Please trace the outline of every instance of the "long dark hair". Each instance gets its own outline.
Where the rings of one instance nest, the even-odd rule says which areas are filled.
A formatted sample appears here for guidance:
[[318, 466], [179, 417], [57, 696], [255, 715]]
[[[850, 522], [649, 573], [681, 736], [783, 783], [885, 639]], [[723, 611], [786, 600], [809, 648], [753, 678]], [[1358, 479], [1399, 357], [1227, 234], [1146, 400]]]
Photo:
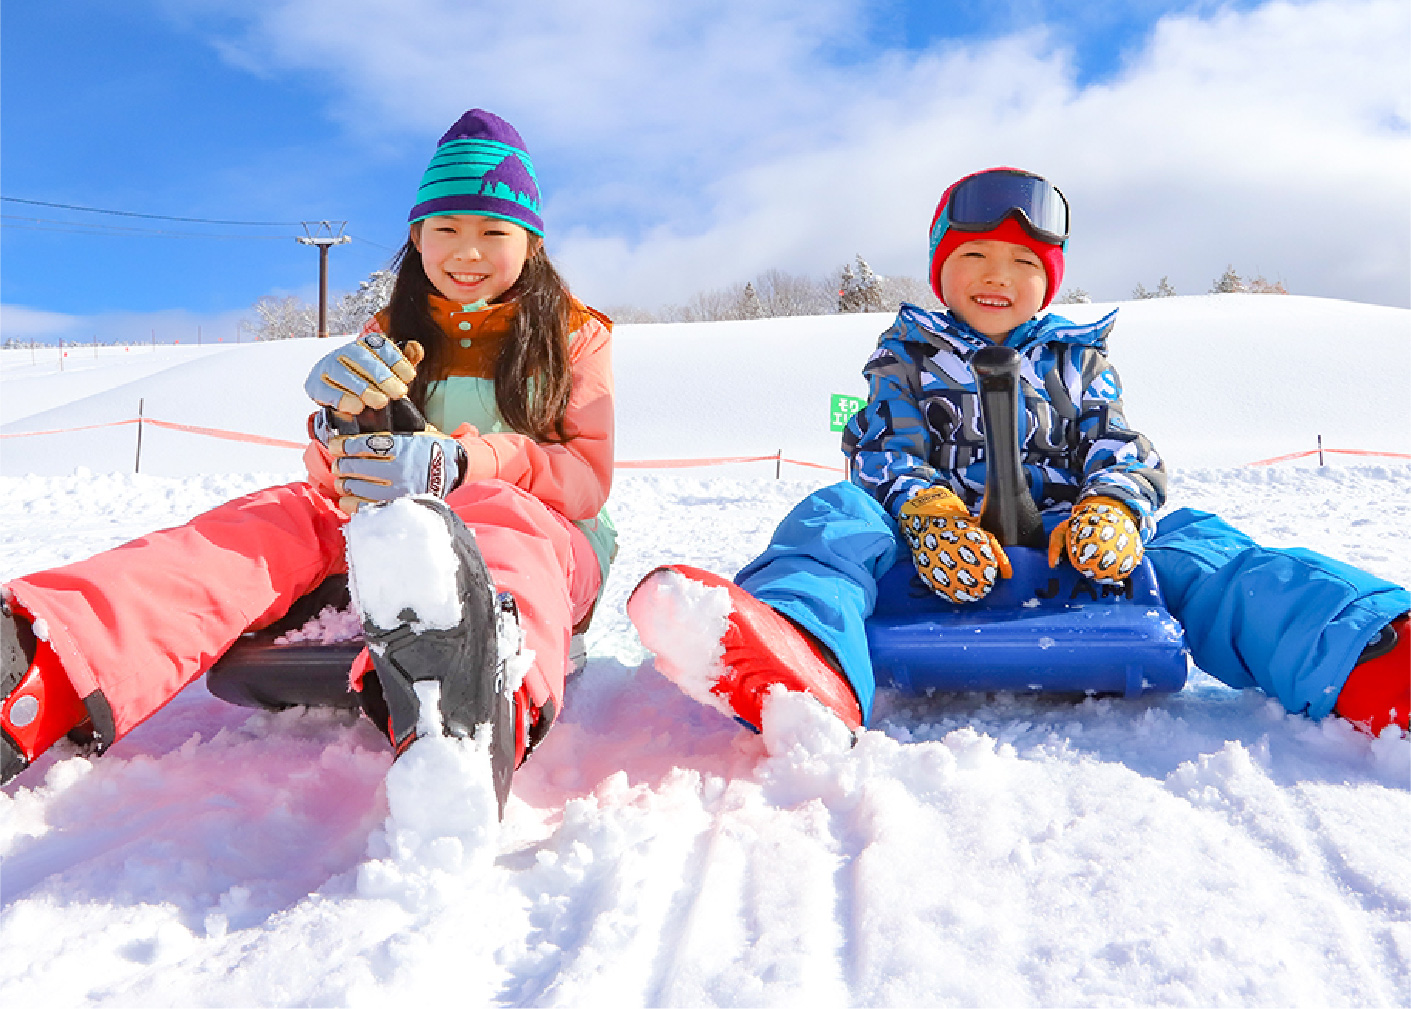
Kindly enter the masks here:
[[[503, 420], [514, 430], [541, 442], [566, 442], [571, 439], [564, 425], [573, 381], [569, 365], [569, 336], [571, 329], [571, 298], [567, 285], [549, 260], [541, 240], [531, 239], [535, 246], [515, 284], [499, 300], [516, 302], [511, 330], [495, 364], [494, 378], [496, 403]], [[410, 238], [392, 262], [397, 274], [389, 307], [389, 335], [400, 345], [416, 339], [427, 353], [409, 390], [409, 399], [424, 412], [430, 385], [447, 377], [446, 336], [435, 321], [428, 297], [438, 293], [427, 276], [419, 251]]]

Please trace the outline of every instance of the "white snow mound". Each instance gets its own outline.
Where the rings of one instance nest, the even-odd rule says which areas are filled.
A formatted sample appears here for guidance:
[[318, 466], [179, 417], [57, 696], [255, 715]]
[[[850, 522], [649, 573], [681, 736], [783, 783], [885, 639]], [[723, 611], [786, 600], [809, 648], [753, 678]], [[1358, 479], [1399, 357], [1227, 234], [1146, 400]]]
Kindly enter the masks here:
[[460, 623], [460, 602], [456, 579], [458, 565], [450, 533], [440, 515], [409, 498], [401, 498], [374, 508], [361, 508], [348, 523], [345, 531], [351, 592], [358, 610], [381, 628], [392, 629], [404, 622], [402, 614], [409, 610], [416, 615], [410, 626], [418, 633], [430, 629], [451, 629]]
[[726, 701], [711, 689], [725, 673], [722, 661], [724, 650], [722, 640], [729, 626], [728, 620], [732, 604], [726, 587], [702, 585], [669, 568], [654, 573], [637, 588], [627, 604], [627, 611], [645, 647], [655, 655], [658, 669], [695, 700], [711, 706], [734, 719], [735, 714]]

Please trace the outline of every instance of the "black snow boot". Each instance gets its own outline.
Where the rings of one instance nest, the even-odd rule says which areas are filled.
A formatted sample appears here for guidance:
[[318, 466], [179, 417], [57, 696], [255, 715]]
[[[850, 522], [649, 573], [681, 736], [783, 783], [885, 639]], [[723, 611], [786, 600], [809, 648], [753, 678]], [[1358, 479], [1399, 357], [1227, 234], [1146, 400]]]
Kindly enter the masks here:
[[[358, 549], [349, 543], [350, 581], [376, 674], [376, 684], [364, 683], [364, 707], [386, 730], [399, 755], [415, 740], [422, 705], [413, 685], [422, 681], [440, 681], [439, 720], [445, 735], [471, 738], [482, 724], [492, 726], [491, 767], [501, 815], [508, 794], [516, 756], [514, 700], [506, 680], [508, 655], [501, 655], [501, 640], [518, 642], [518, 614], [511, 596], [497, 595], [472, 533], [442, 501], [419, 497], [399, 499], [434, 511], [444, 526], [456, 561], [455, 590], [459, 605], [459, 621], [454, 627], [427, 627], [428, 617], [415, 611], [415, 593], [407, 594], [413, 602], [401, 609], [393, 627], [383, 627], [365, 607], [370, 578], [387, 578], [387, 572], [362, 572], [363, 599], [359, 598], [360, 573], [357, 568]], [[400, 569], [394, 576], [411, 584], [424, 575], [420, 572]], [[359, 536], [350, 526], [349, 537]]]
[[[8, 782], [66, 733], [76, 742], [90, 743], [98, 753], [103, 747], [84, 702], [78, 698], [50, 648], [41, 649], [30, 619], [7, 595], [0, 599], [0, 784]], [[93, 695], [96, 711], [110, 714], [99, 693]], [[110, 718], [104, 722], [107, 741], [114, 737]]]
[[[36, 642], [29, 623], [11, 611], [8, 601], [0, 602], [0, 703], [8, 709], [11, 694], [27, 675], [35, 653]], [[29, 764], [17, 740], [13, 739], [10, 732], [0, 725], [0, 784], [8, 782]]]

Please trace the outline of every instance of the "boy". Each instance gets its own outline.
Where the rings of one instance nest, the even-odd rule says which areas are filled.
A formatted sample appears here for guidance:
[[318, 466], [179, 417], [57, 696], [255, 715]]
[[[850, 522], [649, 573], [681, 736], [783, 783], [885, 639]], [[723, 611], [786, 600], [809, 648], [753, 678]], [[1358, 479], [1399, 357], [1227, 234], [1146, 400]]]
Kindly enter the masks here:
[[660, 669], [694, 697], [759, 729], [763, 696], [774, 684], [811, 693], [855, 730], [867, 722], [875, 686], [864, 630], [881, 576], [906, 553], [930, 588], [958, 605], [981, 598], [1010, 568], [1000, 544], [969, 517], [984, 495], [985, 460], [971, 356], [990, 342], [1010, 346], [1021, 355], [1022, 458], [1031, 491], [1050, 531], [1050, 565], [1064, 559], [1095, 582], [1119, 583], [1144, 554], [1150, 558], [1171, 612], [1183, 625], [1195, 664], [1236, 689], [1257, 685], [1293, 711], [1318, 719], [1334, 711], [1375, 734], [1391, 723], [1406, 731], [1411, 702], [1407, 613], [1411, 597], [1405, 589], [1311, 551], [1264, 549], [1213, 515], [1182, 509], [1155, 521], [1165, 498], [1165, 467], [1149, 441], [1125, 423], [1119, 379], [1105, 358], [1105, 343], [1116, 313], [1082, 327], [1054, 315], [1036, 316], [1055, 296], [1063, 275], [1069, 206], [1059, 190], [1033, 173], [998, 167], [964, 177], [945, 191], [932, 220], [930, 282], [948, 311], [934, 314], [905, 304], [865, 367], [870, 398], [843, 435], [850, 480], [811, 494], [783, 520], [765, 551], [730, 581], [679, 565], [652, 571], [633, 592], [627, 610]]

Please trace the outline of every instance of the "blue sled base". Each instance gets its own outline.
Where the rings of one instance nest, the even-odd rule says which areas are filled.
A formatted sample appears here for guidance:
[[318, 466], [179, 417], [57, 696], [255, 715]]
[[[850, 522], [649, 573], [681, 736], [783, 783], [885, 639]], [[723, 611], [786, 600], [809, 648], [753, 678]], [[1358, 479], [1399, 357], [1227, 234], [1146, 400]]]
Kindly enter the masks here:
[[1150, 692], [1176, 692], [1185, 685], [1189, 662], [1181, 625], [1167, 611], [1150, 564], [1144, 560], [1124, 586], [1107, 587], [1094, 584], [1065, 563], [1050, 570], [1044, 550], [1008, 547], [1014, 577], [1001, 580], [984, 600], [973, 604], [953, 605], [928, 589], [904, 559], [879, 580], [877, 604], [865, 627], [877, 683], [913, 693], [983, 691], [1050, 692], [1136, 696]]

